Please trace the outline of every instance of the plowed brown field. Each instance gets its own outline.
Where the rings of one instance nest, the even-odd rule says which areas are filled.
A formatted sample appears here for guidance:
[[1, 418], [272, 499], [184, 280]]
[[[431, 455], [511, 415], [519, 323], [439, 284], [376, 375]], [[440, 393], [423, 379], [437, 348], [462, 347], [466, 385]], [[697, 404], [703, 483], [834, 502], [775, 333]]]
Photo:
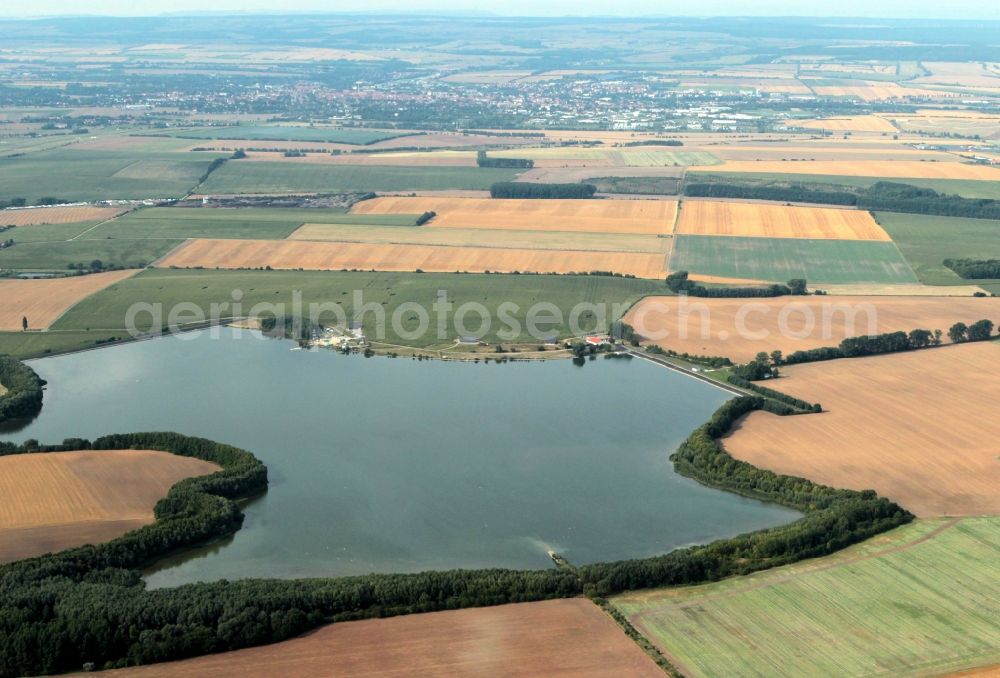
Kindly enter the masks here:
[[418, 269], [429, 272], [503, 272], [566, 273], [600, 271], [612, 271], [644, 278], [657, 278], [665, 275], [666, 259], [665, 254], [580, 251], [565, 251], [483, 247], [465, 247], [329, 242], [197, 239], [189, 241], [171, 253], [158, 264], [162, 267], [203, 268], [257, 268], [269, 266], [274, 269], [414, 271]]
[[125, 450], [121, 451], [87, 451], [16, 455], [0, 457], [0, 494], [4, 499], [0, 504], [0, 562], [6, 562], [80, 545], [110, 540], [140, 526], [153, 521], [153, 508], [158, 500], [166, 495], [170, 487], [184, 478], [212, 473], [218, 470], [218, 466], [201, 460], [157, 451]]
[[536, 200], [416, 197], [383, 197], [357, 203], [351, 211], [357, 214], [420, 214], [433, 210], [438, 215], [426, 226], [436, 228], [482, 228], [515, 230], [601, 232], [606, 233], [663, 234], [671, 233], [678, 203], [672, 200]]
[[770, 205], [766, 204], [693, 200], [684, 200], [677, 228], [678, 234], [795, 238], [890, 241], [890, 237], [875, 221], [869, 212], [857, 210]]
[[956, 322], [970, 323], [982, 319], [1000, 320], [1000, 298], [895, 296], [877, 297], [837, 296], [822, 296], [740, 299], [650, 297], [641, 301], [626, 314], [625, 320], [655, 344], [663, 348], [699, 355], [727, 356], [735, 361], [746, 362], [762, 351], [782, 350], [786, 354], [798, 350], [837, 345], [847, 336], [909, 330], [917, 328], [946, 331]]
[[639, 649], [603, 611], [585, 599], [570, 599], [451, 611], [332, 624], [307, 636], [273, 645], [170, 663], [114, 671], [110, 675], [194, 678], [244, 674], [260, 677], [286, 678], [386, 676], [504, 676], [575, 676], [586, 678], [626, 676], [640, 678], [662, 676], [662, 671]]
[[58, 319], [64, 312], [83, 299], [136, 273], [134, 269], [66, 278], [25, 280], [15, 279], [0, 280], [0, 331], [22, 330], [22, 317], [27, 317], [31, 329], [46, 328]]
[[776, 472], [806, 477], [821, 484], [858, 489], [873, 489], [920, 516], [1000, 514], [1000, 422], [995, 411], [1000, 394], [1000, 384], [994, 376], [1000, 371], [1000, 345], [985, 342], [882, 356], [795, 366], [784, 369], [785, 377], [770, 385], [797, 397], [824, 405], [825, 413], [795, 417], [780, 417], [760, 412], [752, 413], [724, 442], [726, 449], [735, 457]]

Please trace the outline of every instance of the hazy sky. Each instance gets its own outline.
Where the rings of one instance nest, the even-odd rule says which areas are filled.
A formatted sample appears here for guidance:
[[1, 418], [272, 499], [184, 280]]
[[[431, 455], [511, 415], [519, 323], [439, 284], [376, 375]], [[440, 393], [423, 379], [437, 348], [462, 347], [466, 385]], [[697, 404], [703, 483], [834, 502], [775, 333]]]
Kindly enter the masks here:
[[700, 16], [723, 15], [842, 16], [977, 19], [1000, 20], [1000, 2], [994, 0], [802, 0], [684, 0], [512, 0], [501, 2], [478, 3], [471, 0], [342, 0], [335, 2], [316, 0], [92, 0], [84, 3], [79, 0], [36, 0], [28, 3], [8, 2], [0, 3], [0, 16], [80, 14], [151, 15], [168, 12], [283, 10], [288, 11], [343, 11], [486, 10], [511, 15], [695, 15]]

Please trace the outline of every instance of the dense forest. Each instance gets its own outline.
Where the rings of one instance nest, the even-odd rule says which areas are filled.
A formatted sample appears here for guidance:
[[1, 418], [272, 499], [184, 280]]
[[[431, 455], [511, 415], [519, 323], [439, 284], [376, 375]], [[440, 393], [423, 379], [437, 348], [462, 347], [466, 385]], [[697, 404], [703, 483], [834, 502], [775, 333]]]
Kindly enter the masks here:
[[694, 197], [730, 198], [825, 204], [851, 206], [870, 211], [887, 211], [941, 216], [992, 219], [1000, 219], [1000, 200], [964, 198], [956, 195], [945, 195], [933, 190], [896, 182], [880, 181], [867, 188], [840, 186], [821, 187], [799, 183], [746, 181], [731, 180], [727, 178], [686, 183], [683, 195]]
[[489, 158], [487, 152], [482, 150], [477, 152], [477, 165], [481, 168], [510, 168], [529, 169], [534, 167], [534, 161], [530, 159], [514, 158]]
[[13, 357], [5, 355], [0, 355], [0, 384], [6, 389], [6, 393], [0, 396], [0, 424], [13, 420], [32, 417], [38, 414], [42, 406], [44, 381], [28, 366]]
[[[948, 267], [961, 277], [967, 279], [1000, 279], [1000, 259], [977, 260], [965, 258], [959, 259], [952, 259], [950, 258], [943, 261], [944, 266]], [[998, 229], [998, 241], [1000, 241], [1000, 229]]]
[[587, 199], [593, 197], [597, 189], [593, 184], [571, 183], [556, 184], [558, 183], [500, 182], [492, 185], [490, 190], [492, 198], [505, 199]]
[[707, 287], [695, 281], [689, 280], [689, 271], [679, 271], [669, 274], [666, 278], [667, 287], [674, 293], [685, 293], [693, 297], [720, 298], [737, 298], [776, 297], [788, 295], [803, 295], [807, 293], [807, 281], [803, 279], [794, 279], [785, 284], [774, 284], [763, 286], [735, 287], [731, 286]]
[[264, 491], [267, 484], [267, 468], [249, 452], [208, 440], [171, 433], [120, 434], [89, 441], [72, 438], [57, 446], [0, 444], [0, 455], [83, 449], [157, 449], [208, 460], [223, 467], [216, 474], [180, 481], [155, 508], [156, 522], [106, 544], [78, 548], [0, 566], [0, 676], [63, 672], [152, 663], [286, 640], [327, 622], [581, 595], [600, 595], [646, 587], [695, 583], [753, 571], [828, 553], [910, 520], [910, 514], [872, 492], [857, 492], [820, 486], [803, 479], [777, 475], [731, 458], [716, 441], [739, 417], [757, 408], [783, 415], [797, 414], [800, 410], [771, 398], [743, 397], [728, 402], [688, 438], [673, 459], [678, 471], [717, 487], [796, 508], [806, 515], [794, 523], [651, 558], [537, 571], [492, 569], [361, 576], [332, 579], [219, 581], [146, 591], [139, 570], [166, 554], [235, 532], [244, 519], [234, 500]]

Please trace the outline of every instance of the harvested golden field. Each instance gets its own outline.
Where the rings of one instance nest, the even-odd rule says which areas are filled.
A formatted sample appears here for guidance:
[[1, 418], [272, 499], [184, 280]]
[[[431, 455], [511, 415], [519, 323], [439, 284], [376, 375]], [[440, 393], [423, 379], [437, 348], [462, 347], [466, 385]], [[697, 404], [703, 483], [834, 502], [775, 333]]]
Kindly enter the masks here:
[[357, 203], [352, 209], [353, 214], [420, 214], [430, 211], [436, 212], [437, 216], [427, 224], [426, 228], [476, 228], [513, 230], [595, 232], [657, 235], [671, 233], [676, 214], [677, 202], [673, 200], [552, 200], [474, 199], [426, 197], [383, 197]]
[[0, 280], [0, 331], [22, 330], [22, 317], [27, 317], [30, 329], [46, 329], [75, 304], [93, 294], [136, 273], [134, 269], [81, 276], [52, 279], [35, 279], [31, 280], [11, 279]]
[[895, 83], [883, 83], [854, 86], [813, 86], [810, 80], [802, 79], [818, 96], [845, 97], [852, 97], [866, 102], [909, 98], [914, 97], [925, 98], [929, 97], [944, 98], [958, 98], [956, 94], [945, 92], [936, 92], [932, 90], [902, 86]]
[[913, 296], [936, 297], [969, 297], [978, 292], [982, 293], [987, 292], [977, 285], [928, 285], [920, 283], [854, 283], [852, 284], [823, 284], [822, 289], [829, 294], [834, 295], [865, 296]]
[[725, 161], [838, 161], [842, 162], [873, 161], [932, 161], [955, 162], [954, 156], [944, 152], [917, 149], [898, 143], [894, 144], [876, 143], [871, 138], [864, 141], [851, 143], [823, 141], [810, 142], [798, 141], [794, 144], [737, 145], [709, 147], [712, 153]]
[[778, 349], [787, 354], [798, 350], [837, 345], [848, 336], [910, 330], [917, 328], [946, 331], [956, 322], [970, 323], [984, 318], [1000, 320], [1000, 298], [896, 296], [895, 297], [820, 296], [747, 299], [648, 297], [637, 304], [625, 315], [625, 320], [652, 343], [663, 348], [700, 355], [726, 356], [737, 362], [750, 361], [758, 352]]
[[463, 247], [337, 242], [196, 239], [189, 241], [165, 257], [158, 265], [164, 267], [196, 268], [260, 268], [269, 266], [274, 269], [413, 271], [418, 269], [429, 272], [495, 272], [572, 273], [609, 270], [644, 278], [658, 278], [665, 275], [666, 258], [665, 254], [580, 251], [563, 251], [486, 247]]
[[100, 451], [87, 451], [16, 455], [0, 457], [0, 495], [5, 499], [0, 505], [0, 562], [6, 562], [80, 545], [110, 540], [140, 526], [154, 521], [153, 508], [158, 500], [165, 496], [171, 486], [185, 478], [216, 472], [220, 467], [208, 462], [163, 452], [142, 450]]
[[809, 401], [822, 403], [825, 413], [785, 418], [754, 412], [723, 441], [727, 450], [735, 457], [777, 472], [806, 477], [822, 484], [857, 489], [873, 489], [920, 516], [1000, 514], [1000, 457], [996, 441], [1000, 435], [1000, 422], [995, 411], [1000, 394], [1000, 384], [994, 376], [1000, 371], [1000, 347], [992, 341], [889, 355], [786, 367], [783, 378], [771, 386]]
[[10, 209], [0, 211], [0, 226], [24, 226], [46, 224], [58, 224], [91, 221], [101, 221], [110, 219], [126, 210], [120, 208], [87, 206], [73, 206], [71, 207], [53, 207], [22, 209]]
[[688, 199], [683, 202], [680, 213], [676, 233], [705, 235], [860, 240], [891, 241], [890, 237], [875, 221], [868, 211], [829, 208], [795, 207], [757, 203], [746, 203]]
[[844, 161], [727, 161], [720, 165], [691, 168], [696, 170], [718, 172], [777, 173], [816, 175], [857, 176], [1000, 181], [1000, 168], [956, 162], [874, 161], [848, 162]]
[[787, 126], [836, 131], [878, 132], [895, 133], [897, 130], [893, 124], [884, 118], [873, 115], [861, 115], [859, 116], [849, 116], [809, 120], [790, 120], [785, 123]]
[[289, 240], [404, 244], [475, 247], [622, 252], [651, 252], [668, 253], [673, 240], [652, 235], [589, 233], [562, 231], [542, 231], [450, 228], [431, 228], [329, 224], [305, 224], [288, 236]]
[[358, 676], [578, 676], [584, 678], [603, 676], [661, 677], [663, 673], [602, 609], [584, 599], [569, 599], [450, 611], [332, 624], [304, 637], [272, 645], [182, 661], [115, 671], [113, 675], [194, 678], [245, 673], [260, 677], [303, 678], [320, 675], [347, 677]]

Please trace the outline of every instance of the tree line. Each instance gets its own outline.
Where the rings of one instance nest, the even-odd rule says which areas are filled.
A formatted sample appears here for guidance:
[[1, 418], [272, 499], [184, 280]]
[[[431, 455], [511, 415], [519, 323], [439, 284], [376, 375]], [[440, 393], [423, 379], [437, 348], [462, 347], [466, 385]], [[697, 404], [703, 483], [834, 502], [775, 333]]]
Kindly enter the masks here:
[[688, 584], [744, 574], [830, 553], [912, 520], [912, 515], [897, 505], [869, 491], [842, 490], [816, 484], [806, 479], [776, 474], [732, 458], [717, 442], [740, 418], [754, 410], [766, 410], [784, 416], [798, 413], [792, 407], [766, 398], [750, 396], [729, 400], [702, 426], [692, 433], [671, 458], [676, 471], [708, 485], [765, 501], [777, 503], [801, 511], [805, 515], [791, 524], [675, 551], [658, 557], [581, 566], [578, 570], [586, 594], [602, 596], [635, 589]]
[[958, 259], [948, 258], [943, 261], [944, 266], [952, 270], [963, 279], [1000, 279], [1000, 259], [977, 260], [968, 258], [962, 258]]
[[32, 440], [21, 446], [0, 442], [0, 454], [24, 454], [86, 449], [154, 449], [202, 459], [221, 465], [219, 473], [178, 482], [155, 508], [156, 522], [102, 545], [81, 547], [0, 566], [0, 676], [51, 673], [154, 663], [290, 639], [324, 623], [420, 612], [587, 595], [605, 595], [639, 588], [697, 583], [750, 572], [829, 553], [911, 520], [910, 513], [871, 492], [840, 490], [759, 469], [730, 457], [717, 442], [742, 415], [759, 408], [784, 415], [797, 413], [795, 408], [768, 398], [746, 397], [729, 401], [689, 437], [673, 457], [676, 470], [706, 484], [797, 509], [806, 515], [793, 523], [650, 558], [535, 571], [489, 569], [359, 576], [330, 579], [217, 581], [149, 591], [142, 582], [140, 569], [166, 554], [235, 532], [244, 519], [234, 500], [262, 492], [267, 486], [267, 468], [248, 451], [212, 441], [169, 433], [118, 434], [93, 440], [67, 439], [61, 445], [45, 447]]
[[807, 295], [807, 279], [792, 279], [786, 284], [773, 284], [765, 286], [737, 287], [728, 286], [722, 287], [707, 287], [695, 281], [689, 280], [689, 271], [678, 271], [668, 274], [665, 280], [667, 287], [673, 292], [678, 294], [682, 292], [695, 297], [720, 298], [737, 298], [776, 297], [790, 295]]
[[682, 141], [677, 139], [668, 139], [666, 140], [656, 140], [634, 141], [626, 142], [620, 145], [626, 147], [653, 146], [679, 147], [684, 145]]
[[724, 180], [685, 183], [683, 195], [691, 197], [754, 199], [775, 201], [812, 203], [851, 206], [870, 211], [887, 211], [941, 216], [992, 219], [1000, 219], [1000, 201], [989, 199], [975, 199], [940, 193], [934, 190], [897, 182], [879, 181], [866, 188], [839, 186], [828, 188], [817, 188], [796, 183], [780, 184], [764, 184]]
[[585, 199], [592, 198], [597, 190], [593, 184], [575, 183], [542, 183], [520, 182], [499, 182], [493, 184], [490, 189], [491, 197], [499, 199]]
[[[941, 330], [918, 329], [907, 332], [899, 331], [868, 336], [868, 335], [845, 338], [837, 347], [823, 347], [796, 351], [784, 357], [780, 364], [792, 364], [858, 357], [914, 350], [941, 345], [943, 334]], [[968, 325], [962, 322], [957, 322], [949, 328], [947, 335], [950, 341], [954, 343], [990, 340], [995, 324], [986, 318]]]
[[6, 392], [0, 396], [0, 424], [14, 420], [27, 418], [36, 416], [41, 410], [43, 398], [43, 388], [46, 382], [39, 377], [29, 366], [8, 355], [0, 355], [0, 384], [6, 388]]
[[435, 211], [426, 211], [419, 216], [418, 216], [415, 222], [415, 226], [421, 226], [425, 224], [430, 221], [437, 216]]
[[530, 159], [516, 158], [490, 158], [485, 150], [480, 150], [477, 154], [477, 165], [481, 168], [508, 168], [529, 169], [534, 167], [534, 161]]

